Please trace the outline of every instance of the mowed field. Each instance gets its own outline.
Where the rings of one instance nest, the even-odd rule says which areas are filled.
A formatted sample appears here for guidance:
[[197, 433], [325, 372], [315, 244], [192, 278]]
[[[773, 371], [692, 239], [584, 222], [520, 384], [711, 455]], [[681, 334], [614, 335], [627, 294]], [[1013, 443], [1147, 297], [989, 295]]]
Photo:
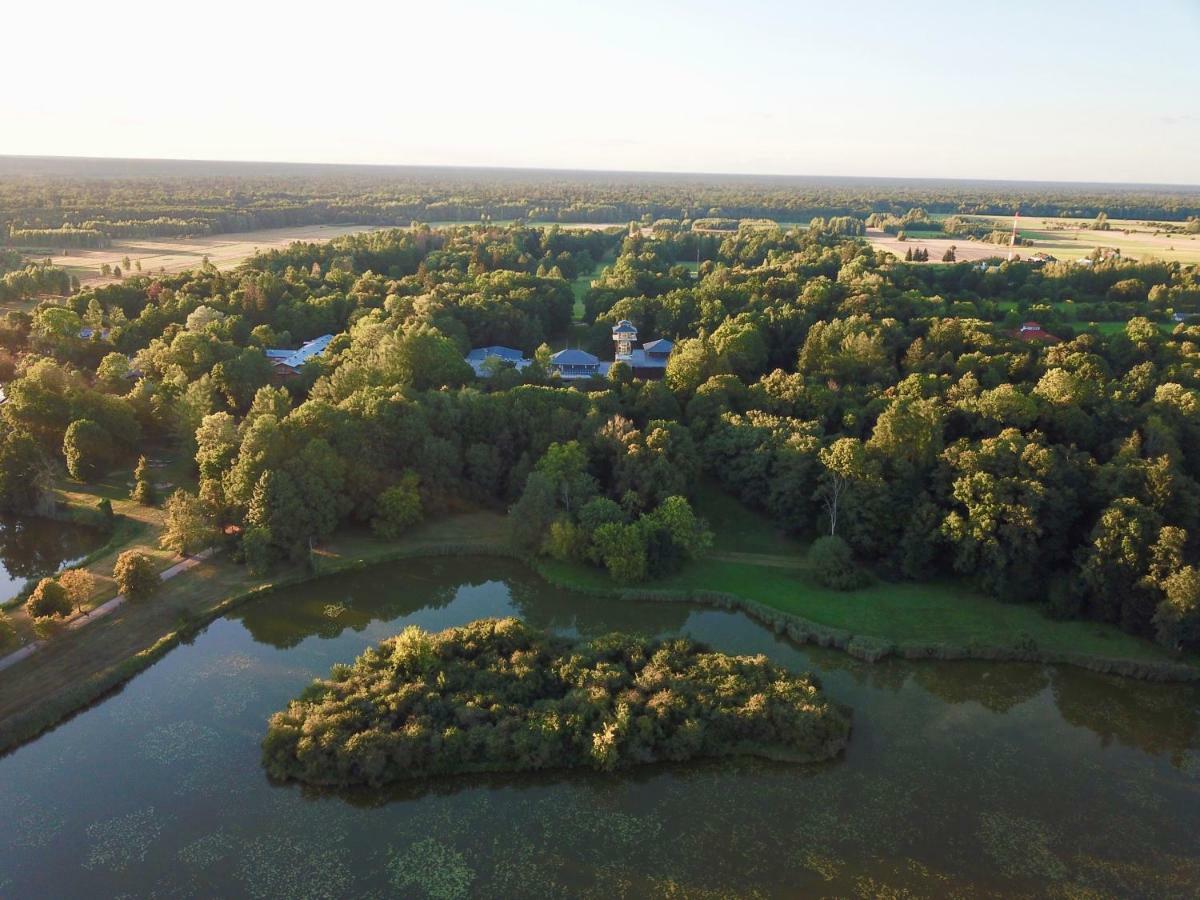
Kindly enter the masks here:
[[[1008, 248], [977, 241], [973, 242], [962, 238], [924, 238], [914, 235], [903, 241], [879, 229], [867, 229], [866, 238], [875, 249], [888, 251], [903, 259], [908, 249], [928, 249], [930, 263], [940, 263], [945, 253], [951, 246], [955, 247], [957, 261], [974, 261], [997, 258], [1007, 258]], [[1021, 248], [1028, 252], [1033, 248]]]
[[[1098, 248], [1118, 248], [1123, 257], [1142, 260], [1151, 258], [1187, 264], [1200, 264], [1200, 235], [1156, 233], [1159, 223], [1131, 220], [1109, 220], [1110, 231], [1091, 230], [1089, 220], [1048, 217], [1021, 217], [1018, 226], [1019, 235], [1034, 242], [1033, 246], [1018, 247], [1016, 251], [1022, 258], [1041, 251], [1064, 260], [1085, 258]], [[909, 233], [907, 241], [900, 241], [894, 236], [877, 229], [867, 229], [867, 239], [874, 247], [891, 252], [902, 258], [908, 248], [929, 250], [930, 263], [940, 262], [947, 249], [954, 245], [959, 262], [1008, 257], [1009, 247], [960, 238], [928, 237], [921, 232]], [[992, 222], [997, 230], [1010, 231], [1013, 220], [1011, 216], [980, 216], [967, 218]]]
[[[381, 230], [381, 226], [347, 225], [316, 225], [211, 235], [189, 238], [151, 238], [116, 241], [109, 247], [98, 249], [76, 249], [50, 257], [53, 263], [67, 269], [85, 285], [113, 281], [100, 275], [100, 267], [104, 264], [123, 267], [126, 256], [133, 263], [140, 262], [142, 272], [179, 272], [200, 266], [206, 255], [217, 268], [233, 268], [258, 251], [284, 247], [296, 241], [319, 242], [354, 233]], [[44, 258], [44, 254], [29, 251], [34, 258]]]

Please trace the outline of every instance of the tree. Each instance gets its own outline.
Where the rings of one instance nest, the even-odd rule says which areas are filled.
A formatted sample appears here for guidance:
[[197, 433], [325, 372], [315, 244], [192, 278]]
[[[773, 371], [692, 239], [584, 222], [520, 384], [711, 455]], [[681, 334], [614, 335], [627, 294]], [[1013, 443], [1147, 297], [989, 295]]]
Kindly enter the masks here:
[[943, 255], [942, 262], [953, 263], [956, 261], [956, 247], [952, 245]]
[[64, 435], [63, 450], [68, 472], [72, 478], [84, 482], [93, 480], [103, 472], [111, 462], [113, 451], [112, 441], [107, 431], [93, 421], [86, 419], [79, 419], [71, 423]]
[[527, 552], [534, 552], [540, 547], [546, 530], [557, 515], [557, 486], [547, 474], [534, 470], [528, 475], [522, 495], [509, 510], [512, 540], [518, 549]]
[[136, 602], [150, 598], [160, 588], [161, 582], [150, 557], [142, 551], [129, 550], [120, 554], [115, 564], [113, 574], [119, 592], [128, 600]]
[[836, 535], [839, 517], [848, 492], [854, 484], [875, 480], [876, 472], [868, 458], [862, 442], [856, 438], [842, 437], [829, 446], [820, 450], [819, 457], [825, 471], [821, 493], [830, 524], [830, 536]]
[[376, 515], [372, 520], [372, 528], [377, 535], [386, 539], [395, 539], [422, 519], [422, 505], [418, 488], [419, 478], [416, 473], [410, 470], [403, 475], [400, 482], [385, 490], [378, 498]]
[[30, 513], [35, 511], [49, 491], [49, 479], [46, 462], [35, 440], [24, 431], [0, 429], [0, 511], [18, 513]]
[[132, 500], [143, 505], [153, 505], [156, 499], [156, 493], [151, 478], [148, 462], [144, 455], [140, 457], [133, 473], [135, 484], [130, 496]]
[[171, 549], [183, 555], [189, 555], [209, 546], [216, 540], [218, 533], [211, 511], [198, 496], [183, 489], [178, 489], [166, 500], [164, 531], [160, 539], [160, 546], [165, 549]]
[[623, 584], [636, 583], [645, 579], [648, 571], [646, 531], [636, 523], [626, 525], [610, 523], [597, 528], [593, 537], [597, 554], [614, 580]]
[[1164, 583], [1165, 599], [1161, 601], [1156, 610], [1153, 621], [1157, 642], [1173, 650], [1194, 649], [1200, 645], [1200, 570], [1190, 565], [1178, 570], [1167, 577]]
[[82, 613], [84, 604], [86, 604], [95, 590], [96, 584], [95, 576], [86, 570], [77, 568], [62, 572], [58, 577], [58, 582], [67, 594], [71, 606], [77, 611]]
[[122, 353], [113, 352], [105, 355], [97, 367], [96, 373], [98, 386], [111, 393], [120, 393], [128, 386], [131, 369], [128, 358]]
[[25, 607], [30, 617], [35, 619], [49, 617], [64, 617], [70, 614], [72, 607], [70, 598], [66, 590], [53, 578], [43, 578], [38, 584], [30, 595], [26, 602]]
[[596, 490], [595, 479], [587, 472], [587, 455], [578, 441], [571, 441], [564, 443], [551, 443], [536, 466], [536, 471], [545, 475], [555, 487], [561, 507], [568, 512], [585, 502]]

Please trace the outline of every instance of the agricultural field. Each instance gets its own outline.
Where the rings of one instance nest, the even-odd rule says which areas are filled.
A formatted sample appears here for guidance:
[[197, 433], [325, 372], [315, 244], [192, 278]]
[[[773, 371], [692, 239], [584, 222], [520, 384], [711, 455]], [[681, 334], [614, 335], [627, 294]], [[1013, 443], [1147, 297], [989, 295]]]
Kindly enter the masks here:
[[[1200, 263], [1200, 234], [1165, 233], [1161, 222], [1109, 219], [1110, 230], [1091, 229], [1092, 220], [1052, 217], [1022, 217], [1018, 224], [1018, 233], [1022, 238], [1034, 240], [1034, 247], [1019, 248], [1018, 252], [1027, 255], [1031, 252], [1042, 251], [1062, 259], [1076, 259], [1085, 257], [1098, 247], [1119, 249], [1122, 256], [1141, 260], [1152, 258], [1188, 264]], [[974, 218], [994, 222], [997, 229], [1011, 229], [1013, 218], [1006, 216], [979, 216]]]
[[[1109, 219], [1110, 230], [1101, 231], [1091, 228], [1092, 220], [1055, 217], [1022, 217], [1017, 225], [1020, 237], [1034, 242], [1032, 246], [1017, 247], [1017, 252], [1022, 258], [1041, 251], [1064, 260], [1085, 258], [1098, 248], [1118, 249], [1123, 257], [1142, 260], [1151, 258], [1186, 264], [1200, 263], [1200, 235], [1163, 232], [1161, 222]], [[940, 262], [947, 249], [954, 245], [959, 262], [1008, 257], [1009, 248], [961, 237], [943, 237], [939, 232], [909, 231], [904, 241], [879, 229], [868, 229], [867, 238], [875, 248], [889, 251], [902, 257], [907, 249], [928, 249], [931, 262]], [[1012, 216], [980, 215], [967, 218], [991, 223], [996, 230], [1007, 231], [1012, 227]]]
[[[284, 247], [296, 241], [327, 241], [347, 234], [378, 230], [380, 226], [347, 225], [313, 225], [181, 238], [151, 238], [114, 241], [109, 247], [93, 249], [87, 248], [55, 253], [49, 256], [52, 262], [78, 277], [83, 285], [103, 283], [114, 279], [102, 277], [99, 271], [102, 265], [123, 267], [126, 258], [146, 272], [164, 271], [170, 273], [188, 270], [200, 266], [206, 256], [218, 268], [232, 268], [257, 252]], [[29, 256], [36, 258], [45, 258], [45, 251], [29, 250]]]

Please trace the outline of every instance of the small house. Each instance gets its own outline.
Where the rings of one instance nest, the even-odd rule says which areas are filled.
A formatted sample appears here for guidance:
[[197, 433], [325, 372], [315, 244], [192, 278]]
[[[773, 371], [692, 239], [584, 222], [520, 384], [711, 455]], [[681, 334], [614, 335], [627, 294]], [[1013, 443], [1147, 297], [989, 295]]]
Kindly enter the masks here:
[[1021, 325], [1016, 334], [1020, 339], [1027, 341], [1039, 341], [1049, 343], [1056, 343], [1061, 342], [1059, 338], [1045, 331], [1039, 323], [1035, 321], [1027, 321]]

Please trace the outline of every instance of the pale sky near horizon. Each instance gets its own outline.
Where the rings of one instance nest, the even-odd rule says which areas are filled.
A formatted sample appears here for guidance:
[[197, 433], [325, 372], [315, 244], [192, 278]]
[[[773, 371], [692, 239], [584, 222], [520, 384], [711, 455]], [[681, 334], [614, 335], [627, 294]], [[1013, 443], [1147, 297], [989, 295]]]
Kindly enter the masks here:
[[193, 4], [111, 0], [101, 3], [19, 4], [5, 12], [6, 47], [0, 62], [0, 154], [805, 174], [1200, 184], [1200, 0], [1007, 0], [1003, 2], [831, 2], [563, 0], [292, 3], [216, 0]]

